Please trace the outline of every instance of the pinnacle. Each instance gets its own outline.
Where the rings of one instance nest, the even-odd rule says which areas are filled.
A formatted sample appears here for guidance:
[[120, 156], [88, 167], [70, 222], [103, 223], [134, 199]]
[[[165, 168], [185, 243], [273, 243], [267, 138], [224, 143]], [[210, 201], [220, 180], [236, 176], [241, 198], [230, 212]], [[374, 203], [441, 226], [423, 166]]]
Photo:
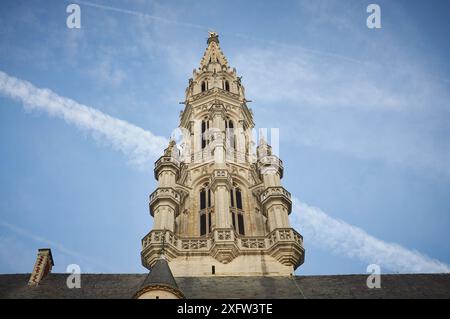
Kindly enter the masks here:
[[228, 67], [228, 62], [225, 56], [221, 50], [219, 44], [219, 34], [213, 31], [209, 31], [209, 36], [207, 42], [208, 46], [200, 63], [200, 68], [207, 68], [211, 64], [218, 64], [222, 67]]

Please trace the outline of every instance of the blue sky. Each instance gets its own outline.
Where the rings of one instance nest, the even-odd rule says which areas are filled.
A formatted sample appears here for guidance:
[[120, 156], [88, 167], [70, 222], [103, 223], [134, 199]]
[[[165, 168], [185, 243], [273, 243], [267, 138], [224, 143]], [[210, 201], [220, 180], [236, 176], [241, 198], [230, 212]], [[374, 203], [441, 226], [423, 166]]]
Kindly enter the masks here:
[[[377, 1], [382, 11], [382, 30], [369, 30], [366, 26], [368, 1], [105, 1], [81, 2], [81, 29], [68, 29], [66, 7], [70, 1], [2, 1], [0, 13], [0, 69], [6, 77], [28, 82], [36, 88], [46, 88], [59, 95], [131, 124], [123, 129], [133, 132], [130, 144], [144, 145], [147, 138], [153, 145], [133, 153], [116, 131], [89, 127], [66, 115], [65, 120], [45, 107], [29, 107], [40, 104], [29, 97], [24, 108], [22, 91], [14, 97], [0, 85], [0, 189], [3, 199], [0, 203], [0, 273], [31, 272], [37, 248], [51, 246], [55, 259], [55, 271], [64, 272], [68, 264], [79, 263], [83, 272], [145, 272], [140, 263], [140, 239], [151, 229], [152, 221], [148, 211], [147, 198], [156, 186], [153, 176], [152, 160], [156, 160], [159, 143], [152, 136], [168, 137], [177, 125], [185, 88], [205, 49], [208, 28], [219, 32], [222, 50], [243, 79], [258, 127], [280, 127], [280, 153], [285, 165], [284, 185], [300, 203], [291, 216], [295, 225], [305, 237], [306, 259], [298, 274], [365, 273], [368, 263], [378, 262], [383, 272], [407, 272], [415, 269], [411, 262], [418, 260], [426, 271], [428, 262], [450, 264], [450, 84], [449, 1]], [[134, 125], [152, 133], [141, 138], [141, 131], [128, 128]], [[146, 161], [139, 161], [141, 152], [149, 155]]]

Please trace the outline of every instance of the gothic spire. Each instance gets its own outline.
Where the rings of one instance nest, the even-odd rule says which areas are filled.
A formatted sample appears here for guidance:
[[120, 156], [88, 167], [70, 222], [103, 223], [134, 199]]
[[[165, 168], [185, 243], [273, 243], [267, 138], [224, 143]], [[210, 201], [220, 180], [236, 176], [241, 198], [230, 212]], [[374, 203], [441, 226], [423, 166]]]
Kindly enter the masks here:
[[223, 67], [228, 68], [228, 62], [225, 56], [221, 50], [219, 44], [219, 36], [216, 32], [210, 31], [209, 36], [207, 42], [208, 46], [200, 63], [200, 69], [206, 69], [211, 64], [219, 64], [222, 70]]

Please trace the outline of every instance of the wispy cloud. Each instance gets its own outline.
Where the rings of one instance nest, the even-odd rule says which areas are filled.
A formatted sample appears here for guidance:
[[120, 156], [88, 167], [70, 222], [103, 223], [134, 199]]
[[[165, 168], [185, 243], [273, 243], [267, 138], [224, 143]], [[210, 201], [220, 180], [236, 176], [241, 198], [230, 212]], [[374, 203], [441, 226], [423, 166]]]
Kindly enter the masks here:
[[148, 131], [122, 120], [114, 118], [95, 109], [77, 102], [71, 99], [59, 95], [48, 89], [39, 88], [26, 81], [18, 79], [0, 71], [0, 94], [11, 98], [20, 102], [29, 110], [38, 110], [43, 111], [52, 116], [64, 119], [68, 123], [73, 124], [80, 129], [88, 131], [96, 138], [100, 138], [110, 143], [113, 148], [120, 151], [130, 158], [131, 163], [143, 168], [148, 165], [150, 160], [158, 156], [167, 144], [167, 140], [163, 137], [157, 136]]
[[402, 112], [423, 110], [428, 108], [432, 102], [435, 107], [444, 106], [448, 99], [445, 88], [437, 85], [422, 72], [411, 67], [400, 65], [386, 74], [386, 68], [376, 64], [359, 64], [349, 60], [336, 63], [337, 57], [322, 55], [305, 51], [295, 47], [280, 49], [278, 45], [274, 50], [251, 48], [240, 51], [235, 60], [240, 72], [245, 74], [245, 83], [251, 93], [262, 102], [284, 102], [284, 107], [296, 108], [300, 107], [323, 109], [350, 109], [372, 111], [389, 111]]
[[[83, 255], [66, 247], [62, 244], [45, 238], [35, 234], [30, 231], [5, 221], [0, 220], [0, 226], [22, 237], [30, 239], [40, 244], [50, 248], [57, 251], [66, 256], [71, 258], [72, 262], [83, 264], [92, 269], [97, 269], [100, 267], [103, 271], [107, 271], [112, 272], [111, 267], [101, 262], [99, 262], [89, 257]], [[9, 238], [0, 238], [0, 241], [4, 240], [11, 245], [13, 243], [17, 245], [17, 243]], [[17, 252], [11, 252], [12, 256]], [[7, 247], [1, 243], [0, 246]], [[33, 265], [28, 265], [31, 267]]]
[[[301, 229], [304, 234], [306, 243], [311, 242], [329, 249], [333, 252], [338, 252], [365, 262], [376, 263], [392, 271], [401, 272], [450, 272], [450, 266], [425, 256], [418, 252], [407, 249], [395, 243], [387, 243], [368, 234], [359, 228], [333, 218], [317, 208], [311, 207], [294, 199], [294, 224]], [[135, 161], [139, 163], [145, 163], [160, 153], [167, 139], [156, 136], [150, 132], [121, 120], [113, 118], [94, 109], [77, 103], [68, 98], [62, 97], [47, 89], [39, 89], [30, 83], [10, 76], [0, 70], [0, 93], [19, 101], [31, 108], [45, 110], [49, 115], [57, 116], [84, 129], [99, 133], [117, 149], [128, 155]], [[75, 253], [58, 244], [33, 235], [8, 223], [3, 222], [0, 224], [19, 233], [55, 247], [68, 254], [75, 254]]]
[[[90, 1], [71, 1], [67, 0], [67, 2], [73, 3], [77, 3], [81, 5], [113, 13], [118, 13], [138, 18], [139, 20], [160, 23], [158, 24], [174, 25], [185, 28], [199, 29], [204, 31], [214, 29], [210, 26], [182, 21], [182, 17], [167, 18], [160, 14], [150, 14], [135, 10], [131, 10], [113, 6], [101, 4]], [[335, 59], [339, 61], [343, 61], [355, 63], [363, 65], [370, 65], [371, 63], [333, 52], [328, 52], [321, 50], [300, 46], [302, 45], [269, 40], [262, 38], [258, 38], [249, 34], [237, 33], [224, 31], [219, 33], [224, 36], [239, 38], [262, 44], [269, 45], [276, 47], [282, 47], [288, 49], [292, 49], [313, 55]], [[182, 51], [184, 57], [185, 50], [178, 48], [176, 49]], [[173, 12], [173, 8], [168, 9], [168, 11]], [[188, 65], [184, 59], [183, 65]], [[171, 55], [172, 59], [175, 56]]]
[[[385, 67], [370, 65], [365, 66], [354, 63], [335, 63], [335, 59], [324, 56], [312, 55], [299, 50], [249, 48], [239, 52], [235, 58], [239, 71], [246, 75], [245, 80], [247, 91], [252, 93], [260, 109], [271, 104], [270, 109], [265, 110], [270, 114], [275, 111], [278, 120], [292, 143], [328, 150], [341, 152], [357, 158], [381, 160], [388, 163], [400, 164], [404, 167], [422, 170], [427, 174], [450, 176], [450, 145], [447, 139], [442, 138], [448, 131], [448, 116], [450, 112], [450, 96], [445, 84], [430, 77], [417, 66], [405, 66], [406, 61], [387, 73]], [[299, 135], [297, 119], [301, 119], [302, 130]]]
[[90, 68], [87, 72], [92, 78], [94, 78], [97, 83], [100, 83], [108, 87], [116, 88], [119, 87], [126, 77], [126, 73], [121, 69], [115, 66], [111, 60], [105, 56], [105, 57], [99, 64], [94, 67]]
[[159, 16], [133, 10], [130, 10], [112, 6], [100, 4], [92, 2], [86, 1], [80, 1], [66, 1], [68, 2], [75, 3], [86, 6], [103, 10], [120, 13], [133, 16], [140, 18], [148, 19], [153, 21], [176, 25], [184, 27], [187, 27], [199, 29], [203, 29], [204, 30], [209, 28], [203, 25], [191, 23], [184, 22], [177, 20], [173, 19], [168, 19], [164, 17]]
[[407, 249], [395, 243], [389, 243], [372, 236], [360, 228], [356, 227], [345, 222], [331, 217], [318, 208], [312, 207], [294, 198], [294, 205], [292, 217], [294, 225], [302, 231], [306, 244], [310, 243], [325, 248], [333, 253], [343, 255], [366, 262], [370, 264], [374, 263], [379, 265], [383, 269], [387, 269], [393, 272], [408, 273], [450, 273], [450, 266], [437, 260], [427, 257], [419, 252]]

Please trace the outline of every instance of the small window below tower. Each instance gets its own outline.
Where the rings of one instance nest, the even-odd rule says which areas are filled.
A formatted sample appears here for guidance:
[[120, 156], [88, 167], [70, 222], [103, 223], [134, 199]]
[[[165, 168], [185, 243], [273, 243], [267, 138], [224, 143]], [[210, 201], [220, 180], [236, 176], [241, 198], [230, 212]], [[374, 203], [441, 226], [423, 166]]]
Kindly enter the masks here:
[[225, 80], [224, 87], [224, 88], [226, 91], [230, 91], [230, 84], [228, 80]]
[[207, 89], [207, 85], [205, 81], [204, 80], [201, 84], [201, 92], [205, 92]]
[[200, 195], [200, 209], [202, 210], [206, 208], [206, 192], [203, 188], [203, 190], [201, 190]]
[[201, 124], [201, 130], [202, 150], [205, 149], [208, 143], [208, 138], [207, 136], [209, 128], [209, 121], [207, 120], [203, 120]]
[[207, 184], [200, 190], [200, 213], [200, 236], [204, 236], [211, 232], [212, 228], [212, 220], [211, 216], [213, 212], [212, 203], [212, 193], [209, 188]]
[[243, 235], [245, 234], [244, 227], [244, 223], [243, 214], [241, 213], [236, 215], [239, 217], [238, 218], [238, 230], [239, 234]]
[[238, 187], [234, 187], [234, 188], [230, 190], [230, 205], [232, 217], [232, 221], [233, 227], [237, 233], [241, 235], [245, 235], [245, 229], [244, 214], [242, 202], [242, 195], [241, 191]]

